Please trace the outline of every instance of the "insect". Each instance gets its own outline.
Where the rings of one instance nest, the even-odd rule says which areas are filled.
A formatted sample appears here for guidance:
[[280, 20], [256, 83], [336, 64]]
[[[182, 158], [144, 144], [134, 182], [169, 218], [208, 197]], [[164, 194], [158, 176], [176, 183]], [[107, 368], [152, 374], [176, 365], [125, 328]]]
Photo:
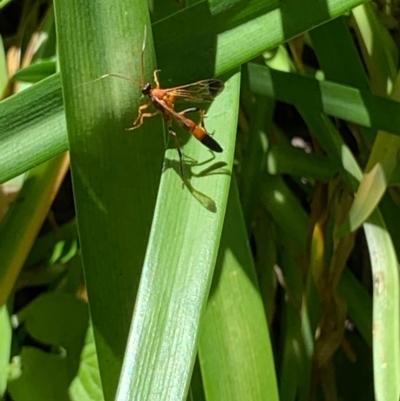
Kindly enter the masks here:
[[[124, 79], [134, 83], [140, 86], [142, 94], [148, 97], [149, 101], [138, 108], [138, 114], [133, 126], [125, 129], [129, 131], [137, 129], [144, 123], [144, 119], [161, 114], [168, 127], [169, 133], [174, 139], [176, 147], [178, 151], [180, 162], [180, 171], [183, 182], [183, 155], [181, 149], [182, 148], [177, 135], [173, 129], [172, 119], [176, 121], [180, 127], [189, 132], [206, 147], [215, 152], [223, 152], [222, 148], [206, 129], [204, 123], [204, 111], [196, 106], [179, 112], [175, 110], [175, 101], [186, 101], [196, 103], [201, 103], [212, 102], [215, 98], [224, 88], [224, 83], [216, 79], [208, 79], [177, 87], [171, 88], [161, 88], [158, 77], [159, 70], [154, 70], [154, 76], [155, 88], [149, 83], [145, 83], [144, 70], [144, 55], [146, 40], [146, 30], [145, 28], [144, 38], [141, 55], [141, 62], [142, 76], [141, 83], [135, 80], [118, 74], [105, 74], [95, 81], [108, 77], [116, 77]], [[199, 113], [200, 119], [200, 123], [195, 122], [186, 116], [186, 114], [195, 112]], [[155, 111], [147, 111], [150, 106], [154, 107]]]

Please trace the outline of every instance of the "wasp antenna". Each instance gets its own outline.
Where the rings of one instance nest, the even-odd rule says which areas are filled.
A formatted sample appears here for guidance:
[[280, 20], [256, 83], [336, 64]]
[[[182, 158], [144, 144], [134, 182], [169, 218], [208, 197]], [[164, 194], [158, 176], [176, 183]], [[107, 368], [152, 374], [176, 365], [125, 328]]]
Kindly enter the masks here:
[[144, 37], [142, 47], [142, 52], [146, 51], [145, 50], [145, 47], [147, 39], [147, 27], [145, 24], [144, 29]]
[[135, 79], [121, 75], [112, 73], [108, 73], [101, 76], [100, 77], [90, 81], [84, 82], [80, 84], [76, 85], [78, 86], [87, 85], [87, 84], [97, 82], [103, 79], [110, 77], [116, 77], [133, 83], [139, 85], [137, 86], [142, 86], [142, 84], [135, 80]]
[[141, 66], [142, 72], [141, 70], [142, 78], [142, 87], [145, 83], [145, 76], [144, 55], [145, 49], [147, 37], [147, 27], [145, 24], [144, 29], [144, 35], [142, 47], [141, 60]]
[[127, 81], [131, 82], [140, 86], [142, 86], [141, 83], [132, 78], [128, 77], [118, 74], [113, 73], [110, 73], [106, 74], [97, 79], [98, 80], [109, 77], [114, 77], [126, 80]]
[[111, 74], [106, 74], [98, 78], [85, 82], [81, 83], [75, 86], [77, 86], [77, 87], [85, 85], [96, 82], [110, 75]]

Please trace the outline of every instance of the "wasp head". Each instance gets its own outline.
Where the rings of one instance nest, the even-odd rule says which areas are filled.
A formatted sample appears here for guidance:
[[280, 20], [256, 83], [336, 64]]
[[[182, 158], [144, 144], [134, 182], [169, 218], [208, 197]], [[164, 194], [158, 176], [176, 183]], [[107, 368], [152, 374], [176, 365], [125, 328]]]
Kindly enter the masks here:
[[151, 89], [151, 85], [150, 83], [146, 83], [142, 88], [142, 94], [147, 96], [148, 95], [149, 95], [152, 88]]

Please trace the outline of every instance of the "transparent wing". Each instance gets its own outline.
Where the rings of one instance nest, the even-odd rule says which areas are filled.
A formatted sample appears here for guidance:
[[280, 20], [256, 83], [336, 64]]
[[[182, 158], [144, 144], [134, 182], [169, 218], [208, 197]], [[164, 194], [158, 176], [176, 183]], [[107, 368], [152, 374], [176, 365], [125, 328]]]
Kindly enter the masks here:
[[212, 102], [217, 95], [221, 93], [224, 88], [224, 84], [222, 81], [215, 79], [209, 79], [207, 80], [203, 80], [193, 83], [173, 88], [163, 89], [166, 92], [171, 96], [173, 96], [177, 101], [182, 100], [182, 101], [197, 102], [201, 103], [204, 102]]

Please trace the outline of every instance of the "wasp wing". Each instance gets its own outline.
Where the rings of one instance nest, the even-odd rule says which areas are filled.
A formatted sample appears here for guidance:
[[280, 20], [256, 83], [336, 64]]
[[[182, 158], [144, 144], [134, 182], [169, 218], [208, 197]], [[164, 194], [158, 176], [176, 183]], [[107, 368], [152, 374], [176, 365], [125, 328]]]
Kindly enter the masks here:
[[221, 93], [224, 88], [224, 84], [222, 81], [215, 79], [206, 79], [208, 80], [203, 80], [193, 83], [177, 87], [165, 89], [163, 90], [166, 92], [176, 100], [179, 101], [179, 100], [193, 102], [201, 103], [208, 102], [212, 102], [219, 93]]

